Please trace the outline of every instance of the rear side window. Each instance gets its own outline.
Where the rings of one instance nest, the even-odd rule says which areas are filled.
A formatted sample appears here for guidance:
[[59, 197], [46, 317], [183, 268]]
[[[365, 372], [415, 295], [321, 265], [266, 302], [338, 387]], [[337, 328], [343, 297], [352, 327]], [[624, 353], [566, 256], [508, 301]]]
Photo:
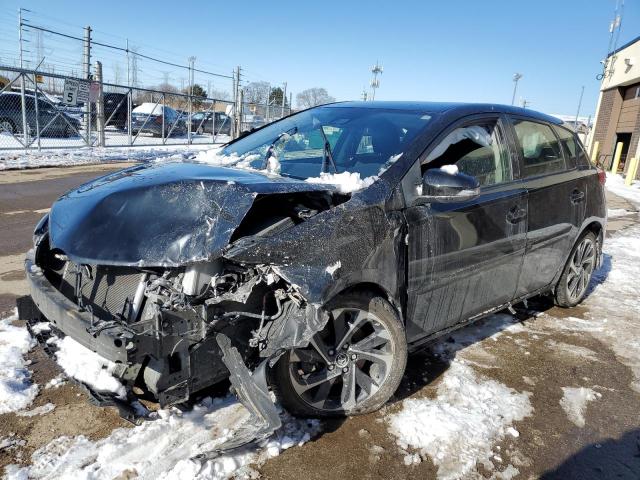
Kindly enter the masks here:
[[565, 160], [556, 136], [548, 125], [530, 121], [514, 119], [514, 126], [524, 164], [524, 176], [528, 177], [549, 174], [559, 172], [566, 170]]
[[589, 167], [590, 163], [582, 145], [575, 133], [561, 127], [553, 127], [557, 134], [568, 158], [571, 159], [569, 163], [570, 166], [575, 165], [579, 167]]

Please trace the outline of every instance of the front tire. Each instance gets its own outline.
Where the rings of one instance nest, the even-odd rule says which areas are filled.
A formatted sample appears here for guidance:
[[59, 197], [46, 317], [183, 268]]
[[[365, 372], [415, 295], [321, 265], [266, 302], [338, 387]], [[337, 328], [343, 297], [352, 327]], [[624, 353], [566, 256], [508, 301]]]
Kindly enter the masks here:
[[272, 371], [271, 382], [273, 390], [281, 404], [292, 414], [305, 417], [327, 417], [364, 414], [379, 409], [396, 391], [404, 373], [407, 357], [407, 345], [403, 326], [393, 307], [382, 297], [366, 293], [351, 293], [340, 296], [326, 306], [331, 314], [325, 329], [314, 336], [308, 347], [289, 351], [282, 356]]
[[581, 236], [574, 246], [555, 289], [555, 302], [558, 306], [567, 308], [576, 306], [584, 299], [591, 279], [596, 266], [598, 254], [598, 242], [596, 237], [593, 232], [588, 232]]

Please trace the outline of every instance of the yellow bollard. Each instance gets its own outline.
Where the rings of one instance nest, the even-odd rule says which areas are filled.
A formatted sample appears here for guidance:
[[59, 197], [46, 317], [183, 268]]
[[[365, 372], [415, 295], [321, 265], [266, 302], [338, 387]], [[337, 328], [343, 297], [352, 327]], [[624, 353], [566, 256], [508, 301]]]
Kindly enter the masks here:
[[598, 165], [597, 164], [599, 149], [600, 144], [599, 141], [595, 141], [593, 145], [591, 160], [594, 165]]
[[623, 142], [618, 142], [615, 149], [614, 156], [611, 168], [611, 172], [614, 174], [617, 174], [618, 169], [621, 155], [623, 147]]
[[633, 157], [630, 161], [628, 166], [627, 173], [625, 180], [625, 185], [630, 186], [635, 178], [637, 174], [639, 161], [639, 157]]

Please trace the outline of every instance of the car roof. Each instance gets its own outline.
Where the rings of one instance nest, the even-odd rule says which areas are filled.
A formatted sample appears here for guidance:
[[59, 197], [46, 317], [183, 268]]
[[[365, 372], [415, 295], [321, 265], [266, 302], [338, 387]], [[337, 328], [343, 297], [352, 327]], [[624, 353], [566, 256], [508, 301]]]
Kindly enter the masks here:
[[491, 112], [512, 114], [531, 118], [559, 125], [563, 122], [556, 117], [532, 110], [513, 106], [499, 104], [485, 103], [430, 102], [412, 101], [346, 101], [324, 105], [324, 107], [337, 108], [351, 107], [408, 111], [421, 111], [426, 113], [453, 114], [457, 114], [461, 116], [479, 113], [487, 113]]

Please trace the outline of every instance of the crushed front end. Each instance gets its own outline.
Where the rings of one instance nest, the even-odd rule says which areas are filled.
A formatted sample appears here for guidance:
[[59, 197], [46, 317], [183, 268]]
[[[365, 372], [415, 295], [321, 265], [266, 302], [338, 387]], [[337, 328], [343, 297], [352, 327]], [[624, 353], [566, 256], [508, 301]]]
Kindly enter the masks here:
[[[273, 364], [284, 350], [304, 343], [327, 322], [323, 311], [308, 304], [298, 291], [268, 265], [246, 266], [222, 258], [212, 261], [171, 268], [76, 264], [61, 251], [50, 248], [48, 236], [45, 232], [27, 256], [25, 264], [31, 294], [39, 319], [46, 318], [57, 332], [68, 336], [116, 365], [114, 373], [130, 392], [134, 391], [155, 397], [162, 407], [188, 402], [197, 393], [227, 378], [231, 380], [235, 393], [257, 419], [258, 431], [246, 434], [252, 438], [234, 438], [232, 446], [238, 446], [257, 437], [264, 437], [279, 427], [280, 421], [267, 390], [266, 374], [269, 361]], [[29, 313], [23, 307], [22, 318], [28, 319]]]

